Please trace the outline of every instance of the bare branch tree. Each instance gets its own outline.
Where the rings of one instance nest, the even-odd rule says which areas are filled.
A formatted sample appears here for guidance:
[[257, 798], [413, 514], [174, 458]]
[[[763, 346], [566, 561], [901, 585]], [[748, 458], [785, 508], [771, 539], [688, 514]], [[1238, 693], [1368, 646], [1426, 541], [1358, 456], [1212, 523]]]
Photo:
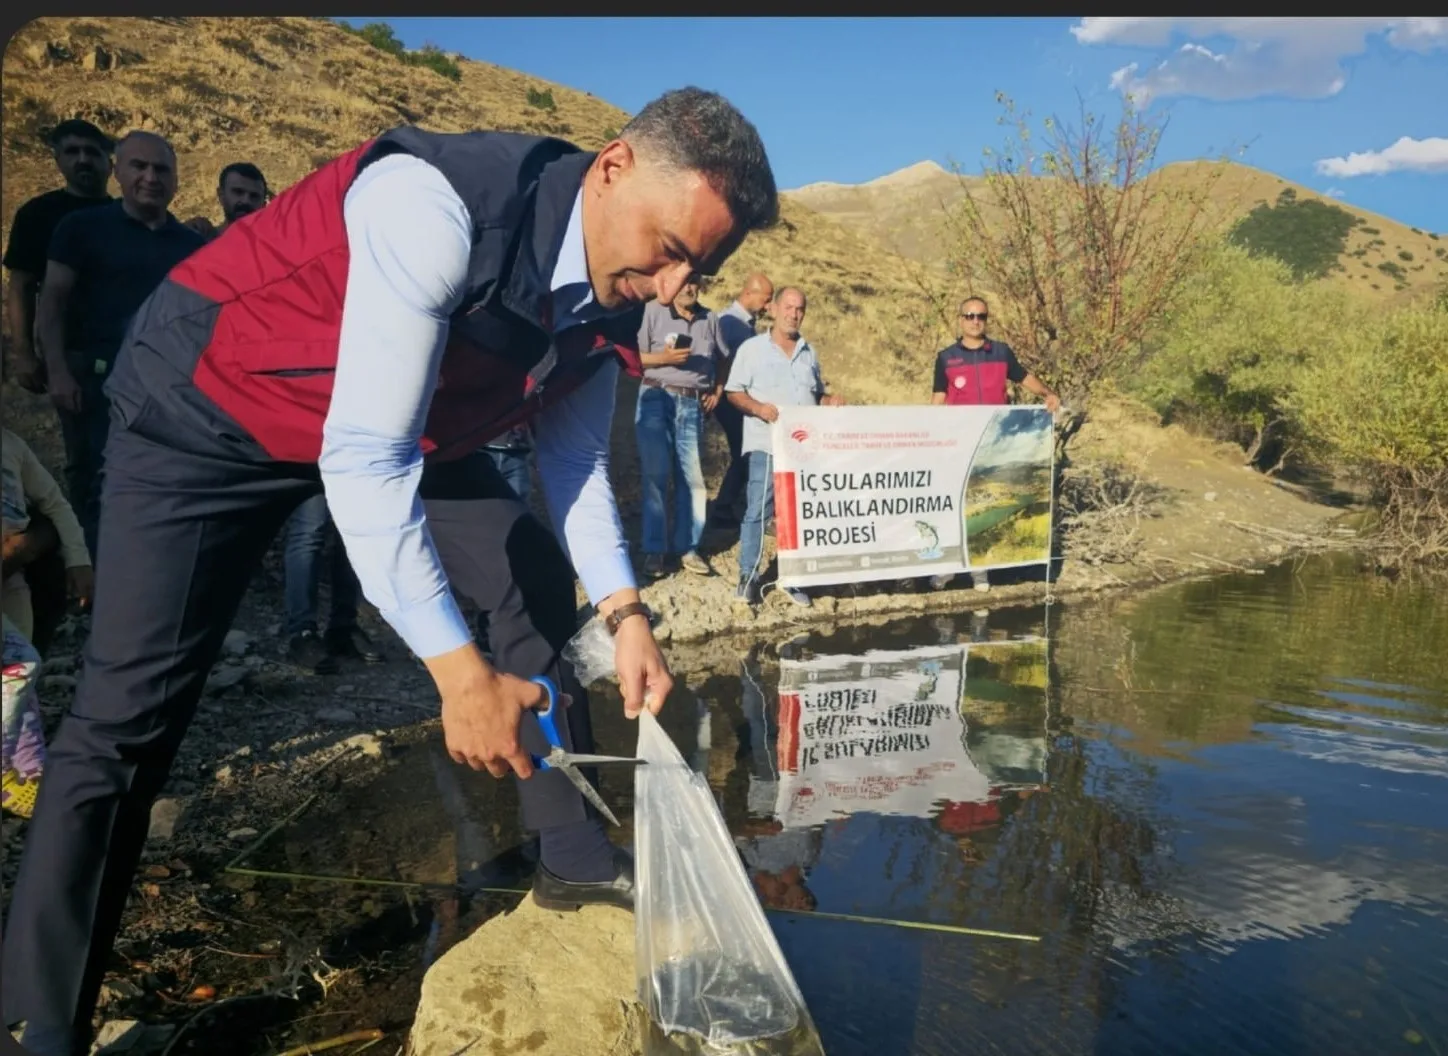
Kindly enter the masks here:
[[1103, 381], [1131, 370], [1144, 356], [1144, 341], [1175, 300], [1194, 266], [1210, 225], [1209, 196], [1225, 165], [1219, 161], [1189, 180], [1170, 180], [1154, 170], [1165, 122], [1150, 119], [1125, 99], [1114, 127], [1081, 107], [1077, 124], [1045, 119], [1040, 144], [1034, 142], [1029, 113], [1018, 113], [1009, 97], [996, 93], [1004, 111], [999, 123], [1011, 127], [1002, 150], [985, 152], [983, 183], [968, 179], [956, 165], [963, 197], [943, 214], [949, 250], [948, 270], [975, 292], [989, 291], [993, 296], [994, 331], [1010, 343], [1026, 366], [1057, 390], [1067, 408], [1057, 429], [1060, 454], [1084, 422], [1094, 393]]

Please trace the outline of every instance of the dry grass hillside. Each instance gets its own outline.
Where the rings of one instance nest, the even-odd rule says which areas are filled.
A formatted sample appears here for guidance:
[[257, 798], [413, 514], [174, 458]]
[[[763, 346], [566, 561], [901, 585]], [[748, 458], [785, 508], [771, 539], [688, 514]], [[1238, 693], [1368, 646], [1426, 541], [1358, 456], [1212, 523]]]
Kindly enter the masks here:
[[[1290, 189], [1299, 201], [1319, 201], [1338, 207], [1360, 222], [1349, 232], [1336, 268], [1324, 279], [1377, 300], [1405, 301], [1436, 289], [1448, 276], [1448, 235], [1442, 238], [1323, 195], [1272, 174], [1246, 165], [1228, 163], [1211, 189], [1209, 212], [1214, 220], [1230, 224], [1260, 205], [1275, 203], [1282, 191]], [[928, 160], [862, 184], [814, 183], [789, 192], [790, 198], [918, 261], [935, 261], [943, 254], [941, 210], [962, 198], [962, 178]], [[1183, 162], [1163, 166], [1155, 177], [1171, 186], [1206, 180], [1211, 162]], [[964, 181], [977, 195], [984, 186], [982, 178], [969, 176]]]
[[[409, 66], [327, 20], [303, 18], [43, 18], [29, 24], [12, 40], [4, 56], [3, 234], [21, 201], [56, 184], [56, 174], [42, 135], [60, 119], [81, 115], [116, 135], [138, 127], [165, 134], [178, 150], [179, 192], [172, 210], [184, 218], [201, 213], [220, 219], [213, 192], [216, 172], [231, 161], [250, 160], [261, 166], [275, 190], [283, 189], [328, 159], [385, 129], [406, 122], [441, 131], [489, 128], [559, 135], [587, 148], [598, 148], [630, 115], [593, 96], [497, 66], [459, 59], [460, 79], [455, 82], [427, 67]], [[906, 267], [853, 230], [789, 200], [779, 229], [750, 238], [710, 288], [706, 302], [725, 307], [747, 271], [763, 267], [777, 283], [799, 283], [811, 297], [807, 331], [820, 348], [825, 368], [841, 391], [857, 400], [906, 401], [922, 398], [934, 336], [919, 329], [925, 313]], [[552, 110], [529, 101], [544, 91], [551, 93]]]

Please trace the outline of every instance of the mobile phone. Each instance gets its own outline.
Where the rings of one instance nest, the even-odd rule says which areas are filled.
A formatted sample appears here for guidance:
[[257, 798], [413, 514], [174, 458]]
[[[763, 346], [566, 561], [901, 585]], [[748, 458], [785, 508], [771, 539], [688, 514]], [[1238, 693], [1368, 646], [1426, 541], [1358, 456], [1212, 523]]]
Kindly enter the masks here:
[[692, 339], [691, 335], [685, 334], [670, 334], [667, 340], [670, 348], [675, 349], [690, 349], [692, 346]]

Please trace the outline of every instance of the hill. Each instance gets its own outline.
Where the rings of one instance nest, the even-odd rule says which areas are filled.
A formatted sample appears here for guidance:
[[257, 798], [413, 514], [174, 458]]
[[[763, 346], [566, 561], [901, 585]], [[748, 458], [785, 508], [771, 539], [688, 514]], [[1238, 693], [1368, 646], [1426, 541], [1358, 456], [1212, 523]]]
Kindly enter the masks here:
[[[42, 18], [28, 24], [12, 39], [4, 55], [3, 233], [23, 200], [56, 184], [56, 175], [42, 134], [62, 118], [81, 115], [116, 135], [137, 127], [167, 135], [178, 151], [179, 189], [172, 211], [185, 218], [201, 213], [220, 220], [214, 196], [215, 175], [229, 162], [250, 159], [261, 167], [274, 189], [281, 190], [337, 154], [391, 126], [410, 122], [439, 132], [489, 128], [560, 136], [595, 150], [628, 120], [629, 114], [594, 96], [498, 66], [443, 54], [457, 66], [457, 80], [426, 66], [407, 64], [333, 22], [310, 18]], [[850, 227], [788, 199], [779, 229], [751, 237], [706, 291], [706, 304], [727, 306], [748, 271], [763, 267], [777, 283], [799, 283], [810, 297], [806, 330], [820, 350], [825, 370], [848, 397], [881, 401], [921, 399], [928, 383], [928, 364], [935, 347], [908, 269]]]
[[[1212, 189], [1210, 203], [1215, 218], [1231, 225], [1255, 209], [1275, 207], [1285, 191], [1294, 203], [1316, 203], [1342, 210], [1351, 226], [1326, 280], [1379, 300], [1406, 300], [1437, 288], [1448, 276], [1448, 240], [1328, 197], [1267, 172], [1231, 162]], [[928, 160], [862, 184], [814, 183], [788, 192], [790, 198], [920, 262], [932, 262], [943, 254], [940, 210], [962, 199], [962, 178]], [[1204, 179], [1209, 162], [1191, 161], [1164, 165], [1154, 177], [1174, 185]], [[967, 176], [964, 184], [977, 194], [985, 187], [982, 178]], [[1301, 231], [1303, 240], [1312, 238], [1312, 231]], [[1291, 234], [1292, 224], [1279, 224]]]

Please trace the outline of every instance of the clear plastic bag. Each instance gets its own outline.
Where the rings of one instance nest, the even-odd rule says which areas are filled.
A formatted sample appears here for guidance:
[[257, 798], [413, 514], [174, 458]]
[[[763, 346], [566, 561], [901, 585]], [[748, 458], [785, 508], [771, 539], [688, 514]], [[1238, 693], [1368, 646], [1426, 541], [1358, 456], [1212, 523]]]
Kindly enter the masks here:
[[594, 616], [567, 642], [562, 651], [562, 659], [572, 667], [579, 684], [586, 688], [600, 679], [613, 676], [616, 672], [614, 642], [601, 618]]
[[640, 716], [638, 755], [647, 762], [636, 769], [635, 820], [635, 873], [636, 965], [639, 997], [652, 1022], [644, 1050], [649, 1056], [664, 1053], [794, 1056], [823, 1056], [823, 1050], [801, 994], [760, 906], [706, 779], [691, 769], [654, 716], [646, 711]]

